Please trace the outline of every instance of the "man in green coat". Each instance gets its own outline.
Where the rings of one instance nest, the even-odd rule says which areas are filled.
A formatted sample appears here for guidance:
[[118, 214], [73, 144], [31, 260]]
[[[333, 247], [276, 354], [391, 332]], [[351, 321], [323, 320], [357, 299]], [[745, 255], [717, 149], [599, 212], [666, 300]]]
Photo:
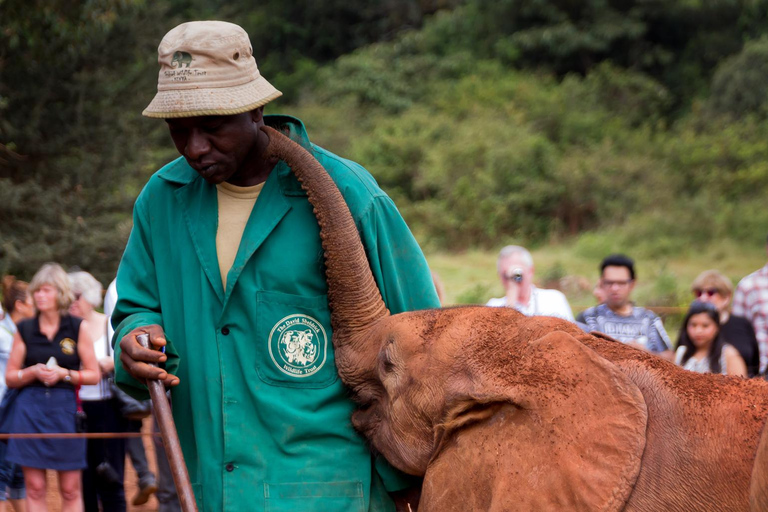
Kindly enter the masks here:
[[[137, 397], [146, 397], [145, 378], [158, 378], [173, 388], [173, 412], [199, 509], [206, 511], [345, 511], [394, 510], [391, 495], [413, 486], [415, 482], [372, 455], [349, 423], [353, 405], [336, 371], [319, 228], [305, 194], [284, 161], [267, 161], [261, 156], [269, 139], [259, 128], [265, 124], [281, 130], [312, 153], [336, 182], [353, 215], [378, 284], [391, 313], [439, 306], [424, 256], [389, 197], [363, 168], [310, 143], [301, 120], [285, 116], [262, 116], [263, 105], [280, 95], [258, 72], [247, 34], [238, 26], [222, 22], [195, 22], [180, 25], [166, 35], [159, 47], [160, 71], [157, 94], [143, 114], [165, 120], [181, 157], [154, 173], [135, 203], [133, 228], [117, 275], [118, 302], [112, 317], [116, 330], [117, 383]], [[165, 346], [165, 353], [141, 348], [134, 336], [147, 331], [155, 349]], [[164, 363], [159, 370], [146, 363]]]

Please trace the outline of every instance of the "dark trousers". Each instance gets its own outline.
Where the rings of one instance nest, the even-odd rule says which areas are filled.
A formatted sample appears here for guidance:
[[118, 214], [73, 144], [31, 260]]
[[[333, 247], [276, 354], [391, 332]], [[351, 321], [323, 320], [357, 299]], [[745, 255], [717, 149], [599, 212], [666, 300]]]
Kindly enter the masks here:
[[[88, 467], [82, 473], [84, 508], [86, 512], [99, 512], [99, 501], [103, 512], [126, 512], [126, 504], [124, 488], [125, 439], [89, 439], [87, 443], [87, 459]], [[82, 401], [83, 409], [87, 415], [86, 424], [88, 432], [121, 432], [123, 423], [113, 399], [101, 401]], [[113, 469], [118, 481], [114, 482], [105, 480], [103, 466], [101, 471], [97, 472], [97, 468], [104, 462], [108, 463]]]
[[[126, 439], [126, 449], [128, 453], [135, 471], [138, 477], [138, 486], [141, 488], [151, 484], [155, 484], [155, 475], [150, 471], [142, 438], [139, 437], [135, 438], [130, 438]], [[124, 420], [126, 432], [140, 432], [142, 424], [142, 420], [128, 420]]]
[[7, 441], [0, 441], [0, 494], [1, 492], [0, 501], [6, 501], [6, 490], [9, 494], [9, 498], [13, 500], [18, 499], [23, 499], [25, 496], [25, 486], [23, 472], [20, 466], [5, 460], [5, 456], [7, 451]]

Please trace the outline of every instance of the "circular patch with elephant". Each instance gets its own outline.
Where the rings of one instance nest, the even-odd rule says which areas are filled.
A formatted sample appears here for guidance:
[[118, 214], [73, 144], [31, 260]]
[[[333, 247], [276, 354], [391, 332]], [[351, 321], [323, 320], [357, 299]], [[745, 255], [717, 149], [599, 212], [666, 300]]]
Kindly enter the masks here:
[[314, 374], [322, 368], [326, 361], [327, 344], [328, 340], [327, 335], [322, 325], [315, 319], [309, 316], [301, 314], [294, 314], [286, 317], [279, 321], [272, 329], [269, 336], [269, 352], [272, 360], [279, 370], [288, 375], [298, 378], [307, 377]]

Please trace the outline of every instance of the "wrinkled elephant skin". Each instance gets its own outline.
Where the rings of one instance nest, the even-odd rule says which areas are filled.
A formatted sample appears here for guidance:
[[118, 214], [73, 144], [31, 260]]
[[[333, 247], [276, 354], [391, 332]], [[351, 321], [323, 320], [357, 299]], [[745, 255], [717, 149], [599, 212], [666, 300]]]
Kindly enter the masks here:
[[656, 357], [611, 340], [586, 334], [570, 323], [555, 319], [525, 317], [510, 309], [464, 307], [396, 315], [380, 320], [372, 332], [378, 348], [378, 379], [357, 395], [365, 397], [364, 410], [353, 415], [353, 422], [396, 467], [425, 478], [420, 511], [477, 510], [537, 510], [716, 511], [749, 510], [749, 487], [757, 448], [768, 413], [768, 382], [690, 373]]
[[508, 308], [463, 307], [389, 315], [373, 277], [355, 225], [340, 191], [311, 154], [273, 129], [263, 128], [269, 137], [268, 154], [286, 161], [304, 188], [317, 216], [325, 255], [337, 370], [360, 407], [352, 418], [353, 424], [390, 462], [403, 471], [424, 477], [420, 512], [482, 511], [572, 511], [693, 512], [767, 510], [768, 432], [764, 427], [768, 413], [768, 382], [691, 373], [649, 354], [604, 337], [586, 334], [569, 322], [543, 317], [527, 318]]

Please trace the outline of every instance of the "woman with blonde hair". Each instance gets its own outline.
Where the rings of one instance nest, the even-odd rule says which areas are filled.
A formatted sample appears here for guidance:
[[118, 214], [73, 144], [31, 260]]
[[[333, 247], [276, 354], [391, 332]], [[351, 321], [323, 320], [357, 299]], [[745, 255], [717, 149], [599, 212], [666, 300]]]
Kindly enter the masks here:
[[[11, 388], [20, 388], [13, 407], [10, 427], [14, 433], [76, 433], [76, 385], [95, 384], [100, 380], [100, 372], [93, 348], [93, 341], [86, 322], [69, 314], [68, 310], [73, 298], [67, 273], [56, 263], [47, 263], [35, 275], [29, 285], [37, 313], [35, 317], [19, 323], [6, 371], [6, 383]], [[52, 469], [58, 472], [62, 512], [82, 512], [81, 470], [86, 467], [86, 450], [85, 439], [9, 439], [7, 459], [22, 466], [27, 489], [26, 503], [29, 512], [46, 511], [46, 469]]]
[[759, 369], [759, 350], [754, 330], [751, 324], [747, 319], [731, 314], [732, 301], [734, 289], [731, 280], [717, 270], [707, 270], [698, 275], [693, 282], [691, 288], [696, 301], [714, 304], [719, 314], [722, 336], [730, 345], [737, 349], [747, 366], [747, 372], [749, 377], [757, 376]]

